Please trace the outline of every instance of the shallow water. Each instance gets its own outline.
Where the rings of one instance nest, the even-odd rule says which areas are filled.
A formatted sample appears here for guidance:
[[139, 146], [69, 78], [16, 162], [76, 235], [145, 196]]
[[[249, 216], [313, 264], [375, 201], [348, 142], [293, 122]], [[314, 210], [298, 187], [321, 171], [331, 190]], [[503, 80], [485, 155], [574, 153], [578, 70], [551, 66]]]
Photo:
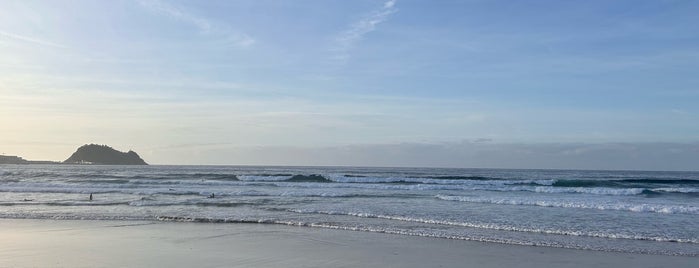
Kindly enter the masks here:
[[134, 166], [0, 165], [0, 218], [36, 218], [183, 221], [233, 223], [246, 222], [282, 224], [517, 244], [653, 254], [699, 256], [699, 172], [594, 171], [401, 168], [307, 167], [179, 166]]

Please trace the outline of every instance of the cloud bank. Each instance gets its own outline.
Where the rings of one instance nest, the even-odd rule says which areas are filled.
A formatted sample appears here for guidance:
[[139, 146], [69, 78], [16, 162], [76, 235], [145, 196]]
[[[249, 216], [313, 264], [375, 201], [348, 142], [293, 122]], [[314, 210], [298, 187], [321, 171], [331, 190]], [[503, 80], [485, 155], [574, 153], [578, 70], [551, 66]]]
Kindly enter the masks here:
[[419, 143], [355, 145], [313, 148], [284, 146], [246, 147], [226, 146], [222, 144], [180, 147], [159, 148], [148, 153], [152, 157], [166, 162], [220, 164], [263, 165], [386, 166], [409, 167], [497, 168], [586, 169], [609, 170], [698, 170], [699, 143], [543, 143], [533, 144], [515, 143], [499, 144], [484, 140], [456, 143], [445, 143], [437, 144]]

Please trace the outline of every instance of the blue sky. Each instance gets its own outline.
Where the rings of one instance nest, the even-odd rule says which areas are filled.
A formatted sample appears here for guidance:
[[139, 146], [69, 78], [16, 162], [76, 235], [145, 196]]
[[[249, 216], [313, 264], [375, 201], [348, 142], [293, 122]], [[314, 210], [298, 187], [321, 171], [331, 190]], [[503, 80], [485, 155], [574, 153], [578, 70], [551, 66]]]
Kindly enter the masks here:
[[[122, 1], [1, 1], [0, 8], [0, 117], [2, 153], [22, 155], [27, 158], [61, 160], [81, 144], [93, 142], [112, 145], [123, 150], [134, 149], [151, 162], [165, 164], [265, 164], [402, 165], [519, 167], [454, 155], [462, 160], [437, 162], [402, 152], [419, 145], [456, 149], [473, 142], [480, 150], [502, 151], [502, 161], [523, 145], [542, 160], [525, 165], [532, 168], [601, 167], [587, 160], [570, 160], [569, 164], [551, 165], [541, 148], [546, 145], [563, 153], [570, 146], [627, 146], [669, 151], [681, 149], [691, 153], [674, 155], [682, 159], [699, 156], [699, 33], [699, 1], [420, 1], [416, 0], [300, 1], [214, 1], [126, 0]], [[386, 162], [367, 157], [397, 146], [401, 148]], [[339, 156], [349, 148], [376, 148], [361, 153]], [[619, 168], [638, 168], [629, 161], [619, 161]], [[431, 159], [448, 158], [449, 152], [435, 152]], [[656, 168], [691, 169], [691, 161], [684, 167], [661, 165]]]

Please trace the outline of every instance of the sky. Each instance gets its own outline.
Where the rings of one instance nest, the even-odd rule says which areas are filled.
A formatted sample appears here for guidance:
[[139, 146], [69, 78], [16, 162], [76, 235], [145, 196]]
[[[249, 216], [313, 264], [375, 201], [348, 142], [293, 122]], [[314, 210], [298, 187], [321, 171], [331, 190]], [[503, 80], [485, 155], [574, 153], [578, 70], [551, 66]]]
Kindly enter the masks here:
[[64, 160], [82, 143], [106, 144], [120, 150], [134, 150], [152, 164], [315, 165], [688, 170], [699, 170], [699, 1], [647, 0], [588, 1], [384, 0], [273, 0], [188, 1], [170, 0], [65, 1], [0, 1], [0, 153], [36, 160]]

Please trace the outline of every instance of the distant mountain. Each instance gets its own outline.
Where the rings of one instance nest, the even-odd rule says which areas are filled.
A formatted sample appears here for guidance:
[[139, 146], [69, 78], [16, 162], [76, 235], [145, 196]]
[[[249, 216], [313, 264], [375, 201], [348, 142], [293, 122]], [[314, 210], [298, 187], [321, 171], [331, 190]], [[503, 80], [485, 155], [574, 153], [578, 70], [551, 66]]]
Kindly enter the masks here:
[[14, 156], [0, 155], [0, 164], [61, 164], [60, 162], [48, 161], [34, 161], [23, 159], [24, 158], [18, 156]]
[[69, 164], [87, 164], [110, 165], [148, 165], [135, 151], [121, 152], [105, 145], [89, 144], [80, 147], [66, 160], [62, 163]]
[[26, 164], [30, 162], [18, 156], [10, 156], [0, 155], [0, 164]]

